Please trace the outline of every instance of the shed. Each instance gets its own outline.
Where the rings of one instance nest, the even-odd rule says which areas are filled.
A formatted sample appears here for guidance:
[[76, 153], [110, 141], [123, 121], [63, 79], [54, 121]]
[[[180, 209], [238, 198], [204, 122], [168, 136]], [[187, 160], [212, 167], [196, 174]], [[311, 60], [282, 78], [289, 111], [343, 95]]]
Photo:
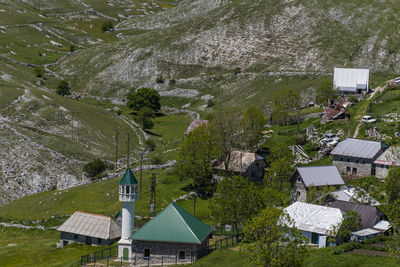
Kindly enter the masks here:
[[388, 175], [389, 171], [389, 167], [400, 166], [400, 157], [397, 155], [400, 155], [400, 147], [398, 146], [392, 146], [383, 152], [374, 162], [376, 169], [376, 177], [379, 178], [386, 178]]
[[333, 86], [337, 89], [344, 94], [358, 94], [367, 92], [369, 89], [369, 69], [345, 68], [335, 68], [334, 71]]
[[365, 229], [364, 229], [354, 232], [352, 232], [351, 236], [351, 240], [360, 242], [367, 239], [375, 237], [381, 234], [381, 232], [380, 231], [369, 228]]
[[71, 242], [75, 242], [82, 243], [89, 245], [108, 245], [116, 241], [120, 238], [121, 234], [121, 229], [119, 225], [110, 217], [102, 215], [88, 213], [84, 212], [76, 211], [73, 215], [64, 222], [57, 230], [61, 232], [60, 237], [63, 246]]
[[132, 252], [139, 258], [148, 258], [154, 256], [177, 256], [180, 261], [187, 261], [191, 259], [196, 258], [208, 248], [208, 240], [212, 231], [210, 227], [206, 225], [177, 204], [173, 202], [164, 209], [158, 215], [148, 222], [131, 236], [132, 241]]
[[353, 211], [357, 212], [361, 217], [362, 221], [362, 226], [364, 229], [369, 228], [373, 228], [379, 221], [383, 220], [387, 220], [387, 216], [380, 210], [378, 208], [363, 204], [359, 204], [345, 201], [336, 200], [328, 205], [330, 207], [337, 208], [341, 210], [342, 212]]

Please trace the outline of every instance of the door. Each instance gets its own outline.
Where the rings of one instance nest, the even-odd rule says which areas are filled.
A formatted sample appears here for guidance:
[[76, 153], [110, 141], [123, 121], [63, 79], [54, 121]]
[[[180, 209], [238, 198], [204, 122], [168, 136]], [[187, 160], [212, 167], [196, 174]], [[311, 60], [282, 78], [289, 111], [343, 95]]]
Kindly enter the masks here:
[[87, 245], [91, 245], [92, 243], [91, 237], [87, 236], [85, 238], [85, 244]]
[[312, 238], [311, 243], [314, 244], [318, 244], [318, 234], [313, 232], [312, 233]]
[[371, 175], [374, 176], [376, 175], [376, 165], [374, 164], [372, 164], [371, 169]]
[[129, 259], [129, 249], [128, 248], [124, 248], [123, 251], [123, 261], [128, 261]]

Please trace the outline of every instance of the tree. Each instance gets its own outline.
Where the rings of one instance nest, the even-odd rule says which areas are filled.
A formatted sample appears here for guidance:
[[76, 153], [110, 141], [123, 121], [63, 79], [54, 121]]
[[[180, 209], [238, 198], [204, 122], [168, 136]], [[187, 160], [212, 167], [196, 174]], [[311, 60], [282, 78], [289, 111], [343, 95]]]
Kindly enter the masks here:
[[341, 243], [350, 241], [351, 233], [362, 229], [362, 221], [361, 217], [357, 212], [353, 211], [347, 211], [340, 226], [338, 230], [337, 235], [338, 238]]
[[106, 170], [107, 166], [103, 161], [99, 159], [96, 159], [88, 163], [83, 166], [83, 170], [89, 177], [93, 178], [102, 173]]
[[155, 112], [159, 111], [161, 107], [160, 100], [160, 96], [158, 92], [156, 90], [148, 88], [142, 88], [136, 91], [135, 90], [131, 90], [128, 94], [127, 99], [128, 99], [127, 106], [132, 109], [136, 111], [140, 111], [142, 109], [146, 107], [151, 109]]
[[71, 90], [70, 86], [68, 82], [64, 80], [60, 81], [57, 87], [56, 93], [62, 96], [69, 95], [70, 95], [70, 90]]
[[193, 189], [197, 192], [199, 196], [204, 198], [212, 196], [214, 190], [211, 182], [212, 174], [212, 161], [219, 157], [219, 150], [217, 140], [213, 126], [209, 124], [202, 124], [197, 128], [190, 132], [185, 141], [182, 145], [179, 151], [178, 157], [175, 169], [182, 180], [183, 179], [191, 179], [193, 182]]
[[288, 215], [282, 213], [282, 211], [276, 208], [268, 207], [261, 212], [260, 215], [248, 222], [244, 229], [245, 238], [244, 239], [245, 242], [242, 246], [242, 254], [252, 263], [258, 266], [300, 266], [308, 254], [308, 248], [303, 244], [307, 243], [305, 237], [302, 236], [300, 231], [286, 226], [277, 222], [283, 219], [289, 223], [290, 219]]
[[293, 173], [293, 168], [292, 166], [293, 156], [285, 145], [277, 145], [272, 148], [269, 157], [270, 167], [267, 172], [267, 176], [269, 179], [269, 183], [272, 184], [272, 182], [279, 183], [279, 188], [282, 189], [283, 182], [286, 182]]
[[103, 23], [102, 26], [102, 31], [105, 32], [115, 29], [113, 28], [113, 24], [112, 21], [107, 21]]
[[271, 114], [273, 122], [279, 124], [286, 124], [290, 122], [294, 119], [298, 121], [297, 112], [300, 107], [300, 99], [301, 101], [300, 95], [295, 91], [290, 89], [286, 90], [277, 92], [272, 95], [272, 114]]
[[238, 234], [238, 226], [244, 223], [253, 217], [263, 208], [264, 204], [261, 190], [252, 183], [240, 176], [234, 176], [232, 177], [226, 177], [221, 181], [219, 183], [211, 203], [213, 216], [214, 215], [217, 220], [224, 224], [228, 224], [232, 225], [235, 233]]
[[386, 178], [384, 186], [385, 191], [387, 198], [388, 203], [392, 203], [399, 199], [400, 199], [400, 167], [394, 167], [389, 170], [389, 173], [387, 178]]
[[264, 116], [260, 110], [254, 107], [249, 107], [246, 111], [242, 119], [241, 124], [243, 130], [244, 148], [247, 149], [252, 150], [257, 147], [258, 144], [261, 137], [261, 132], [265, 124], [265, 120]]
[[233, 109], [224, 108], [226, 109], [220, 109], [215, 111], [212, 123], [214, 131], [215, 130], [217, 142], [221, 152], [221, 158], [224, 163], [225, 171], [229, 171], [229, 166], [231, 154], [233, 150], [240, 146], [241, 132], [239, 120], [234, 119], [235, 116], [239, 116], [237, 111]]
[[317, 91], [316, 102], [321, 105], [326, 106], [328, 103], [328, 101], [334, 99], [338, 97], [338, 91], [334, 89], [331, 81], [329, 80], [325, 80], [327, 81], [323, 81], [319, 87], [318, 86]]
[[154, 111], [151, 109], [147, 107], [143, 107], [137, 114], [136, 121], [138, 122], [143, 129], [151, 129], [154, 125], [153, 121], [152, 120], [155, 116]]

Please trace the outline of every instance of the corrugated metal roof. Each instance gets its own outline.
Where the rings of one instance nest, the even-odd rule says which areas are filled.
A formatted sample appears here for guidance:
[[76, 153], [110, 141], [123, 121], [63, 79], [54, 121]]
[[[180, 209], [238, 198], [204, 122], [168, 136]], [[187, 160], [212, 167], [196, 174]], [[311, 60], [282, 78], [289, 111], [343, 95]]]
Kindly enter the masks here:
[[391, 147], [384, 151], [377, 159], [374, 163], [377, 164], [379, 164], [391, 166], [400, 166], [400, 159], [398, 155], [400, 155], [400, 147], [396, 146], [395, 147]]
[[381, 219], [386, 217], [383, 212], [376, 208], [368, 205], [360, 204], [344, 201], [337, 200], [329, 204], [329, 207], [337, 208], [344, 212], [350, 211], [354, 211], [358, 213], [361, 217], [362, 221], [362, 227], [365, 228], [373, 228], [377, 221]]
[[138, 184], [138, 183], [133, 173], [129, 167], [120, 181], [119, 185], [133, 185]]
[[165, 242], [184, 243], [201, 244], [211, 232], [211, 228], [200, 221], [177, 204], [173, 202], [164, 209], [158, 215], [148, 222], [131, 236], [131, 240], [148, 241], [156, 241]]
[[358, 89], [363, 89], [365, 90], [369, 88], [369, 70], [367, 69], [340, 68], [339, 68], [334, 68], [334, 87], [342, 91], [347, 91], [354, 92]]
[[333, 155], [338, 155], [355, 157], [360, 158], [371, 159], [377, 156], [382, 147], [382, 145], [380, 142], [364, 140], [349, 138], [347, 138], [336, 146], [331, 153]]
[[340, 185], [344, 184], [344, 182], [336, 167], [337, 166], [313, 166], [309, 167], [299, 167], [295, 170], [298, 172], [306, 186], [315, 186], [336, 185]]
[[204, 120], [194, 119], [188, 127], [184, 134], [187, 135], [191, 132], [198, 127], [203, 124], [207, 124], [209, 122], [208, 120]]
[[296, 202], [291, 205], [284, 209], [284, 210], [290, 217], [292, 219], [294, 224], [283, 221], [283, 223], [287, 225], [292, 226], [300, 230], [322, 234], [326, 235], [330, 235], [331, 231], [333, 231], [335, 226], [339, 226], [343, 219], [343, 215], [340, 209], [316, 205], [311, 204], [302, 202]]
[[387, 221], [385, 220], [383, 220], [381, 221], [374, 226], [372, 227], [375, 229], [381, 230], [382, 231], [386, 231], [391, 228], [391, 224]]
[[87, 236], [104, 239], [115, 239], [121, 237], [121, 229], [110, 217], [82, 212], [77, 211], [56, 230], [60, 231], [65, 232]]
[[363, 229], [356, 232], [352, 232], [353, 235], [362, 236], [367, 236], [375, 234], [379, 234], [380, 232], [380, 231], [369, 228], [365, 229]]
[[[350, 187], [352, 188], [347, 188], [339, 190], [330, 193], [334, 196], [335, 200], [339, 200], [351, 202], [355, 202], [367, 204], [367, 203], [372, 206], [378, 206], [381, 204], [373, 198], [364, 190], [358, 187], [356, 191], [354, 187]], [[358, 192], [362, 192], [361, 196], [359, 196]]]

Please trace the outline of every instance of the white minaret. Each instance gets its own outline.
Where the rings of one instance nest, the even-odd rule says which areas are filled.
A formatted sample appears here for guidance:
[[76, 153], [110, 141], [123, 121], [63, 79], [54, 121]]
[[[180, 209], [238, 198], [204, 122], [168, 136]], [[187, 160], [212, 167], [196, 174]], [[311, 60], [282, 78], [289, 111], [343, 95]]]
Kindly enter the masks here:
[[138, 200], [138, 183], [130, 168], [129, 167], [121, 180], [119, 184], [119, 199], [122, 203], [122, 227], [121, 238], [118, 244], [118, 258], [124, 261], [130, 261], [132, 258], [132, 241], [129, 239], [134, 231], [134, 202]]

